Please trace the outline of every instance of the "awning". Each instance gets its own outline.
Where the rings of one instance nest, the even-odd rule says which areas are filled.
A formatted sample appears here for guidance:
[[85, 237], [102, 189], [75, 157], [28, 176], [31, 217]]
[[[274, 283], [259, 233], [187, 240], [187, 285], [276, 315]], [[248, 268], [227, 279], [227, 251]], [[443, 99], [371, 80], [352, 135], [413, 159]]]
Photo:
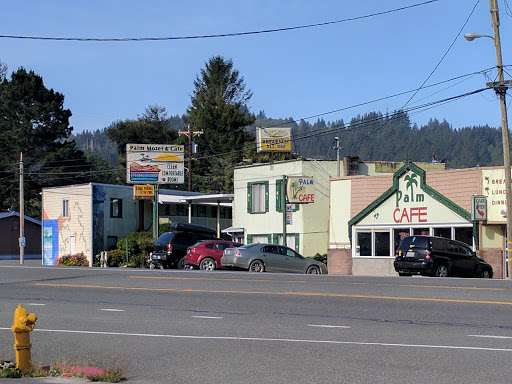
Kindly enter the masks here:
[[243, 228], [228, 227], [220, 231], [223, 233], [231, 234], [238, 233], [244, 233], [245, 229]]

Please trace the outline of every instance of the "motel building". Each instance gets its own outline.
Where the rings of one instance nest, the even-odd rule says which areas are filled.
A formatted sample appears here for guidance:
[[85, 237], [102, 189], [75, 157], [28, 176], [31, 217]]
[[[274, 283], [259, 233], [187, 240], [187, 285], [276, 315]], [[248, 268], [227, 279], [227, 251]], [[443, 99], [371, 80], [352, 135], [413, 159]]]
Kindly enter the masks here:
[[[506, 205], [503, 167], [480, 167], [452, 170], [424, 170], [414, 163], [406, 163], [393, 174], [368, 176], [350, 176], [330, 179], [330, 201], [328, 247], [328, 274], [383, 276], [398, 276], [393, 267], [395, 252], [402, 238], [409, 235], [425, 235], [440, 236], [468, 243], [479, 256], [493, 266], [494, 278], [507, 278], [507, 269], [505, 259], [506, 229]], [[478, 210], [471, 210], [474, 204]]]

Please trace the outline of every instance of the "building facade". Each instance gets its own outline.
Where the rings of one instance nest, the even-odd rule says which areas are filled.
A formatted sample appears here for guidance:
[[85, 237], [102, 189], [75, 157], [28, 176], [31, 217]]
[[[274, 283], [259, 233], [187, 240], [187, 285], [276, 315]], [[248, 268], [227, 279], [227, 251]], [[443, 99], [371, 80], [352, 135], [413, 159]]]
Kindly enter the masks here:
[[[376, 162], [362, 162], [356, 157], [345, 157], [342, 162], [303, 159], [264, 164], [259, 164], [237, 167], [234, 172], [234, 189], [233, 226], [230, 230], [236, 241], [247, 243], [259, 242], [282, 243], [285, 223], [286, 245], [307, 257], [327, 253], [329, 240], [328, 235], [328, 225], [332, 220], [331, 216], [335, 212], [329, 210], [329, 205], [336, 201], [344, 201], [346, 195], [330, 202], [330, 178], [337, 178], [337, 174], [351, 178], [360, 175], [372, 175], [389, 174], [388, 179], [404, 163]], [[302, 204], [288, 204], [283, 213], [281, 198], [281, 186], [289, 176], [307, 176], [313, 178], [315, 189], [314, 203]], [[444, 164], [427, 164], [432, 169], [444, 169]]]
[[[504, 277], [506, 264], [504, 260], [505, 220], [502, 214], [505, 206], [503, 181], [504, 177], [503, 168], [472, 168], [468, 169], [427, 171], [419, 165], [406, 163], [392, 175], [364, 177], [344, 177], [330, 180], [330, 213], [328, 262], [330, 274], [343, 274], [389, 276], [396, 276], [393, 265], [396, 250], [402, 238], [408, 235], [433, 235], [459, 240], [469, 244], [479, 255], [492, 265], [496, 277]], [[471, 215], [472, 199], [474, 195], [486, 197], [488, 218], [480, 221], [473, 220]]]
[[[87, 258], [91, 267], [95, 258], [101, 251], [114, 249], [119, 239], [137, 231], [153, 232], [153, 200], [136, 200], [133, 196], [133, 186], [90, 183], [86, 184], [48, 188], [42, 190], [42, 226], [43, 238], [42, 243], [43, 265], [55, 265], [56, 259], [62, 256], [83, 253]], [[189, 223], [199, 223], [220, 231], [221, 226], [231, 226], [231, 203], [225, 203], [232, 200], [232, 196], [221, 196], [216, 198], [222, 202], [215, 203], [210, 201], [211, 195], [170, 190], [161, 190], [158, 196], [159, 202], [158, 213], [160, 223], [182, 222]], [[225, 220], [220, 216], [227, 216]]]

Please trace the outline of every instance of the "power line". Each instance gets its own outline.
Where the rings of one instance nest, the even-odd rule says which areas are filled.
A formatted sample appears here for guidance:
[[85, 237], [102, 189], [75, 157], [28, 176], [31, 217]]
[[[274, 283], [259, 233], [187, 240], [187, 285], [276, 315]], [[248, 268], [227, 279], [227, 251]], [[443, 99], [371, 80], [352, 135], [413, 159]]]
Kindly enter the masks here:
[[421, 3], [414, 4], [385, 11], [378, 12], [366, 15], [332, 21], [303, 25], [255, 31], [240, 32], [221, 34], [162, 37], [147, 37], [125, 38], [94, 38], [72, 37], [55, 37], [33, 36], [7, 35], [0, 35], [0, 38], [15, 39], [38, 40], [65, 41], [94, 42], [134, 42], [157, 41], [183, 40], [217, 38], [232, 37], [282, 32], [310, 28], [320, 27], [354, 21], [383, 15], [406, 10], [436, 2], [441, 0], [429, 0]]

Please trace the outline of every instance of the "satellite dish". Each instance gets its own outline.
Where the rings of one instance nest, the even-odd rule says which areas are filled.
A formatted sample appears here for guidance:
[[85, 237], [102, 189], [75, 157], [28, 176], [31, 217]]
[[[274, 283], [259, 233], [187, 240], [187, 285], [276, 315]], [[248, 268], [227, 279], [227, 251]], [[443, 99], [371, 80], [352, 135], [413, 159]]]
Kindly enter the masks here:
[[502, 217], [506, 218], [507, 216], [507, 211], [506, 209], [502, 209], [500, 213]]

